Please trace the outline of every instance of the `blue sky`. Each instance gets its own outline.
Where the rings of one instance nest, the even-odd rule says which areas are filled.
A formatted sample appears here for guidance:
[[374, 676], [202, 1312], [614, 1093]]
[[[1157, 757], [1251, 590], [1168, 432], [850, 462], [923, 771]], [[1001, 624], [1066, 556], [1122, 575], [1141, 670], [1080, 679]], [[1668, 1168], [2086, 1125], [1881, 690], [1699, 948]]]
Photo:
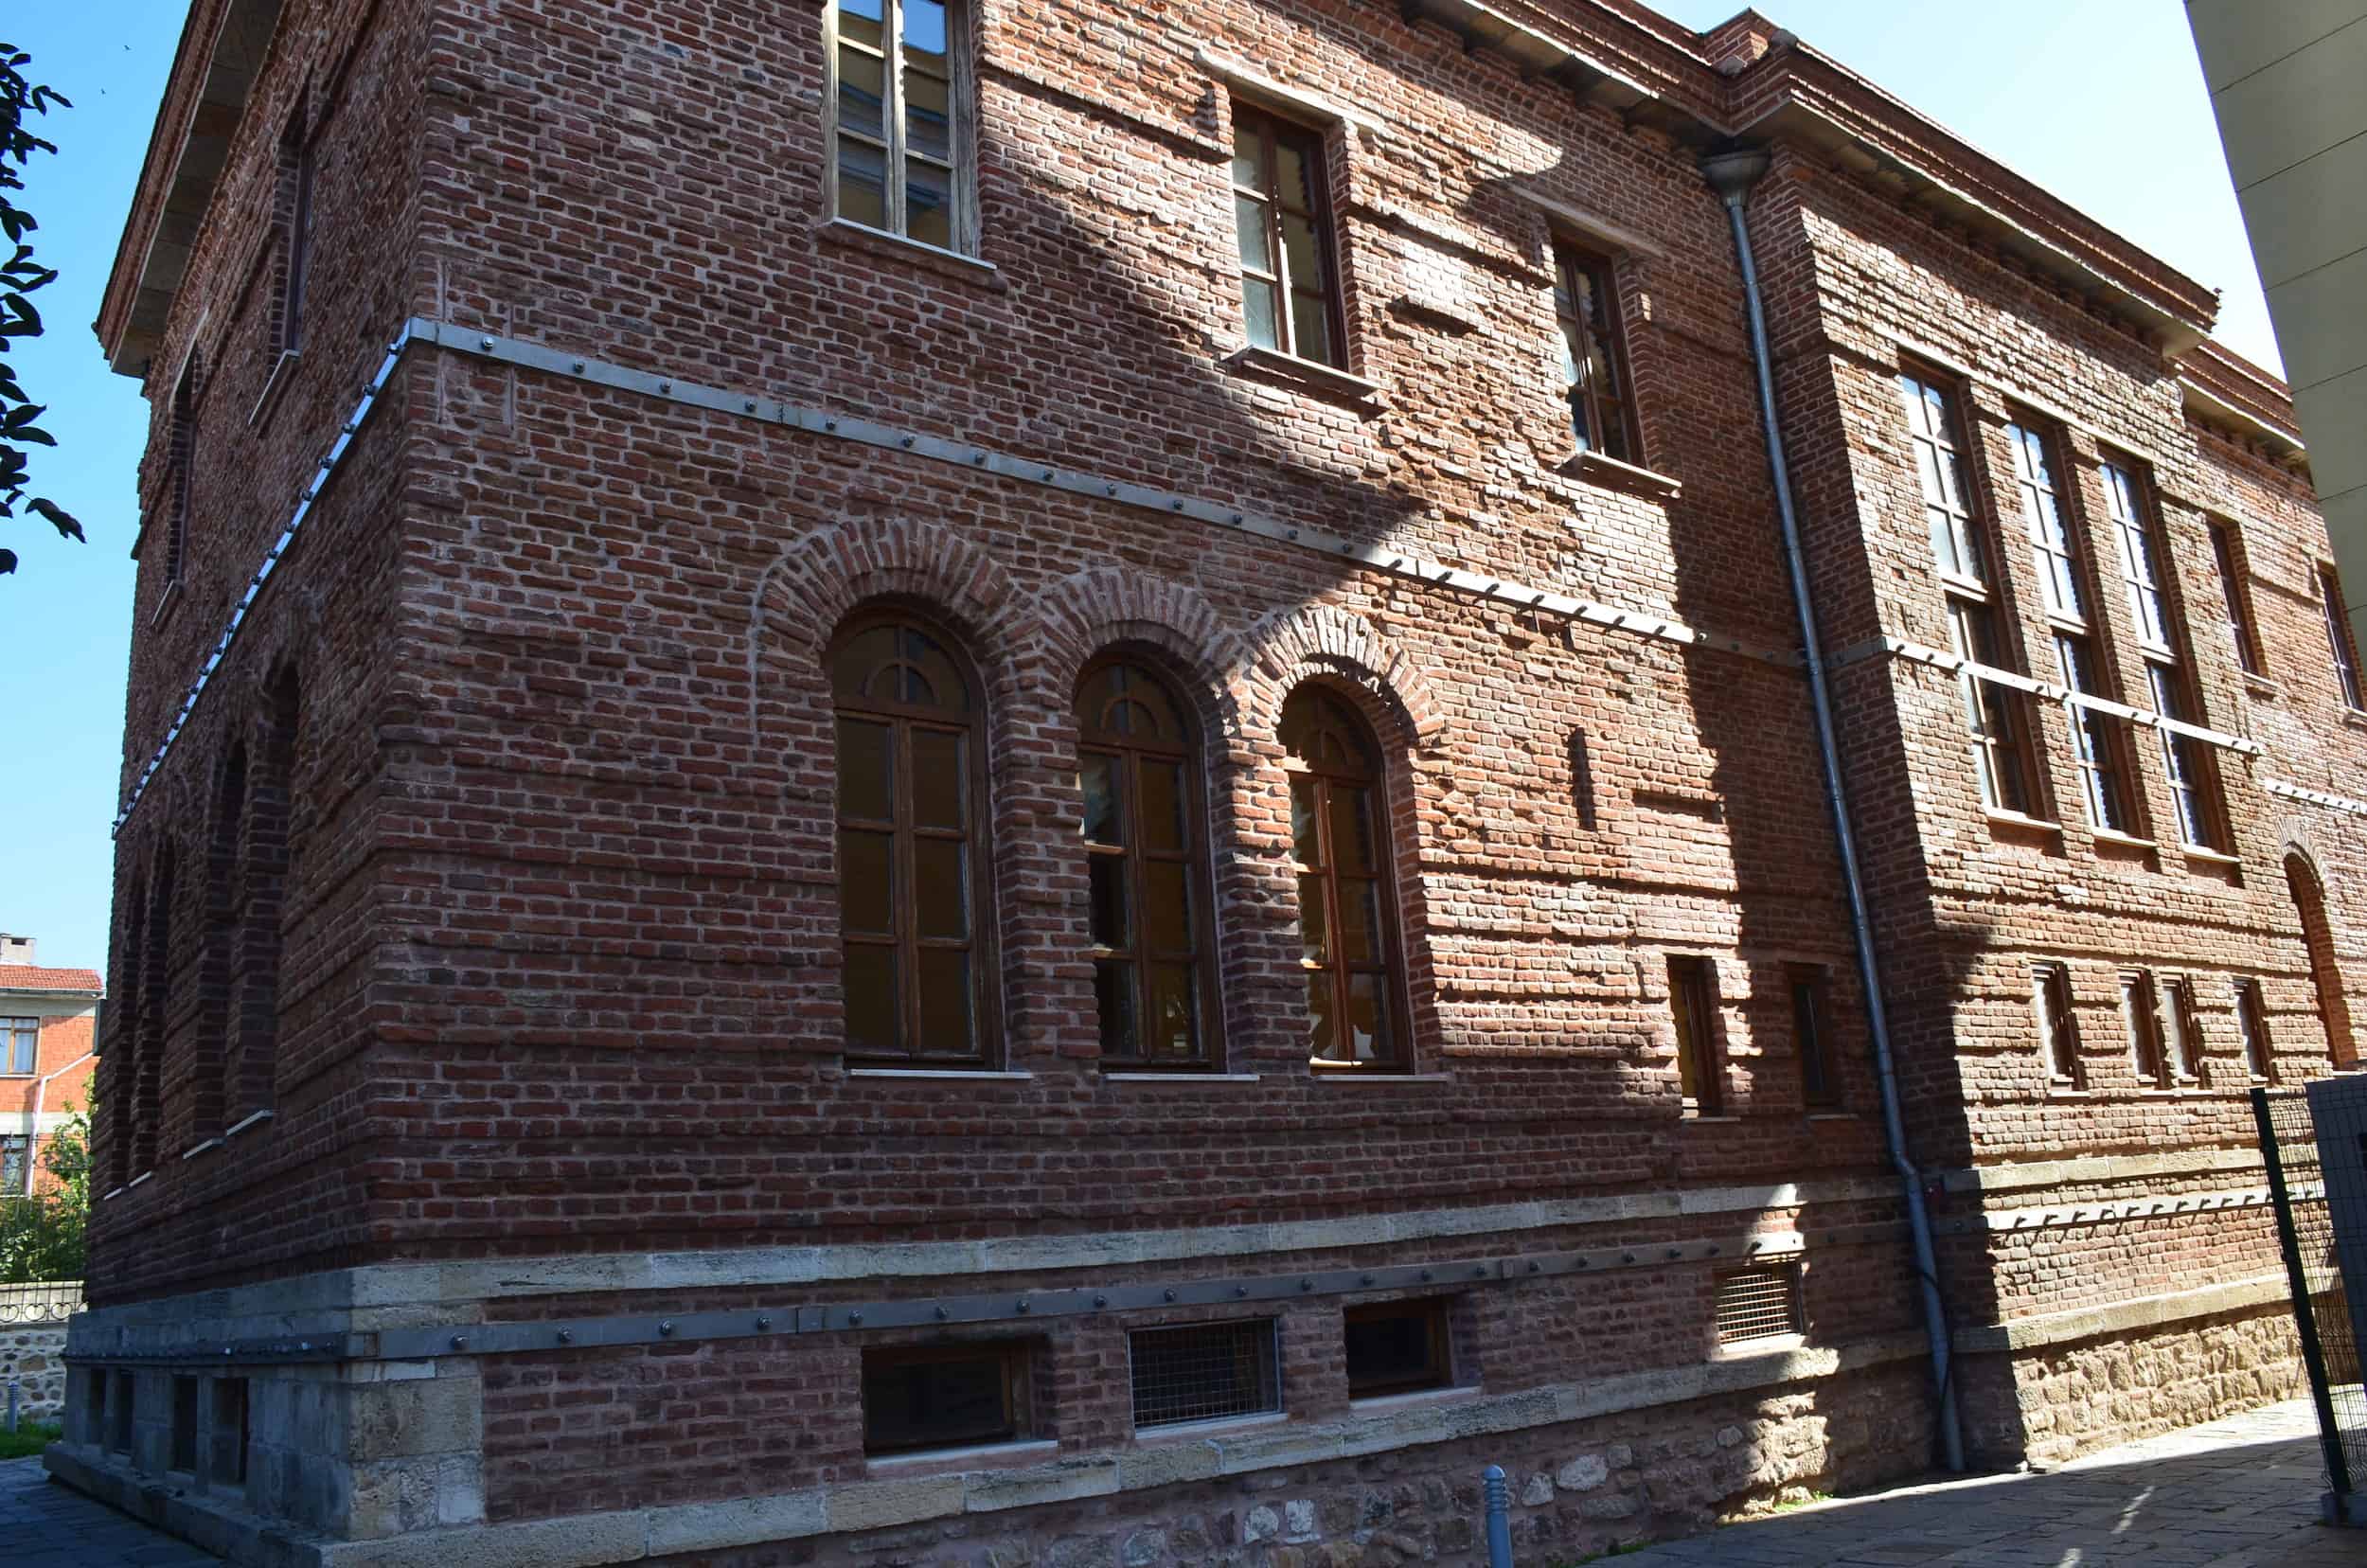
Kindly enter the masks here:
[[[0, 36], [35, 55], [33, 73], [75, 100], [74, 111], [50, 115], [45, 133], [62, 150], [28, 169], [27, 204], [42, 223], [40, 258], [63, 276], [38, 298], [50, 330], [17, 357], [24, 383], [53, 410], [44, 422], [62, 445], [37, 456], [36, 485], [83, 520], [91, 543], [73, 546], [19, 523], [9, 540], [25, 559], [15, 578], [0, 578], [0, 726], [9, 739], [0, 775], [0, 931], [39, 936], [44, 962], [104, 967], [133, 570], [125, 553], [136, 527], [135, 475], [149, 412], [135, 383], [107, 372], [90, 331], [187, 8], [186, 0], [116, 0], [80, 4], [11, 5]], [[1775, 21], [2226, 296], [2219, 334], [2240, 352], [2275, 369], [2279, 363], [2181, 7], [2173, 0], [1984, 0], [1978, 7], [1919, 0], [1769, 0], [1760, 8]], [[1735, 0], [1660, 0], [1664, 12], [1699, 28], [1738, 9]]]

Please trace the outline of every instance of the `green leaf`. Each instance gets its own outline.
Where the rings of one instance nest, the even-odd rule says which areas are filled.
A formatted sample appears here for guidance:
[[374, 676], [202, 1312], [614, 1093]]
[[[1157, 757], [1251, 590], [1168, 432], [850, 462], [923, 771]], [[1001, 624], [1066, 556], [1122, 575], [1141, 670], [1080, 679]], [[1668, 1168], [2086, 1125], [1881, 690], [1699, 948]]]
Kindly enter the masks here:
[[77, 519], [45, 498], [36, 498], [27, 505], [29, 510], [50, 522], [62, 538], [69, 538], [79, 543], [88, 543], [83, 528]]

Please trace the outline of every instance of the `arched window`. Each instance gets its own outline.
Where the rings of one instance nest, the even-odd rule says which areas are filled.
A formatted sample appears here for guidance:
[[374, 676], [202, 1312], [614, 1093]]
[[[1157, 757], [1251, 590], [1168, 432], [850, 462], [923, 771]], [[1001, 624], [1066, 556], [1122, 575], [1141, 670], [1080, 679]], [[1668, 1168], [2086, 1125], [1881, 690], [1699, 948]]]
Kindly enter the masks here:
[[856, 1057], [979, 1061], [987, 1058], [995, 1032], [983, 838], [983, 713], [975, 683], [943, 633], [908, 613], [863, 615], [840, 633], [829, 658], [838, 749], [837, 846], [848, 1055]]
[[232, 1029], [230, 1000], [239, 942], [240, 856], [247, 829], [249, 769], [245, 747], [234, 744], [222, 769], [205, 864], [205, 882], [195, 1059], [187, 1077], [190, 1098], [190, 1135], [200, 1141], [222, 1132], [229, 1039]]
[[1317, 687], [1302, 686], [1284, 704], [1280, 731], [1290, 776], [1292, 855], [1297, 877], [1311, 1060], [1388, 1068], [1404, 1067], [1410, 1059], [1397, 1000], [1401, 990], [1379, 748], [1363, 722], [1344, 703]]
[[294, 773], [302, 699], [296, 671], [284, 670], [270, 687], [267, 715], [249, 787], [236, 908], [237, 941], [229, 1011], [232, 1042], [229, 1082], [233, 1126], [275, 1106], [283, 976], [283, 933], [294, 850], [292, 835]]
[[2288, 888], [2300, 918], [2312, 978], [2332, 1062], [2340, 1069], [2357, 1064], [2358, 1053], [2322, 885], [2314, 867], [2302, 854], [2288, 854], [2285, 864]]
[[1089, 668], [1077, 693], [1082, 829], [1089, 867], [1092, 950], [1104, 1063], [1161, 1067], [1214, 1066], [1217, 1031], [1200, 753], [1187, 710], [1167, 683], [1138, 664], [1107, 660]]
[[146, 920], [141, 962], [142, 1011], [133, 1057], [130, 1167], [133, 1179], [157, 1169], [162, 1118], [161, 1085], [168, 1030], [171, 1023], [172, 918], [175, 884], [175, 860], [169, 847], [159, 854]]

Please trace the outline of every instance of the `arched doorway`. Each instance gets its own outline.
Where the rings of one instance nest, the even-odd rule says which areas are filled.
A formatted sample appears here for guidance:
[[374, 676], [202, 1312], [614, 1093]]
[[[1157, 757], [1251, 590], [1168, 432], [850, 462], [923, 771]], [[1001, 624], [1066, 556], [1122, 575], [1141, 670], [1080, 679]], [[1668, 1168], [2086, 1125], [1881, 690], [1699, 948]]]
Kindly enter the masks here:
[[2326, 1033], [2331, 1060], [2339, 1069], [2357, 1065], [2358, 1056], [2322, 883], [2312, 864], [2297, 850], [2287, 855], [2285, 864], [2290, 893], [2300, 918], [2320, 1014]]

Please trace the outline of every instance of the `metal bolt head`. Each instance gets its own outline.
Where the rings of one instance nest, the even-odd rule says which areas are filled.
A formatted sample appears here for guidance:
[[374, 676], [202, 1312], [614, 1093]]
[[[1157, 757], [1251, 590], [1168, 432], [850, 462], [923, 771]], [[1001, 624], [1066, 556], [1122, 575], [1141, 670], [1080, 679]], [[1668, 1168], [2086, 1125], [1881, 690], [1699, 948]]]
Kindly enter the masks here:
[[1098, 1308], [1106, 1308], [1108, 1304], [1108, 1296], [1097, 1293], [1094, 1298], [1094, 1307]]
[[1433, 1271], [1426, 1269], [1421, 1271], [1419, 1277], [1422, 1281], [1427, 1282], [1433, 1280], [1434, 1276]]
[[756, 1326], [758, 1331], [766, 1331], [770, 1329], [772, 1325], [772, 1320], [770, 1316], [758, 1316], [756, 1321]]
[[468, 1344], [467, 1336], [455, 1335], [451, 1338], [451, 1348], [455, 1351], [464, 1351]]
[[1165, 1301], [1171, 1302], [1176, 1300], [1177, 1296], [1177, 1292], [1172, 1289], [1167, 1289], [1163, 1292]]
[[1018, 1299], [1015, 1304], [1016, 1310], [1021, 1313], [1025, 1313], [1031, 1310], [1030, 1302], [1024, 1297]]
[[481, 338], [481, 348], [488, 351], [493, 350], [495, 345], [495, 339], [489, 336]]
[[863, 1315], [861, 1310], [849, 1311], [848, 1322], [852, 1325], [860, 1325], [863, 1320]]
[[1249, 1293], [1248, 1287], [1244, 1285], [1236, 1285], [1234, 1292], [1237, 1298], [1245, 1297]]
[[658, 387], [660, 394], [667, 394], [672, 391], [673, 383], [669, 381], [660, 381]]
[[661, 1336], [670, 1336], [674, 1331], [674, 1324], [669, 1320], [663, 1320], [656, 1326]]
[[940, 1321], [950, 1318], [950, 1312], [945, 1307], [939, 1306], [934, 1309], [934, 1316]]
[[574, 1336], [572, 1330], [562, 1328], [557, 1333], [558, 1341], [562, 1345], [573, 1344]]

